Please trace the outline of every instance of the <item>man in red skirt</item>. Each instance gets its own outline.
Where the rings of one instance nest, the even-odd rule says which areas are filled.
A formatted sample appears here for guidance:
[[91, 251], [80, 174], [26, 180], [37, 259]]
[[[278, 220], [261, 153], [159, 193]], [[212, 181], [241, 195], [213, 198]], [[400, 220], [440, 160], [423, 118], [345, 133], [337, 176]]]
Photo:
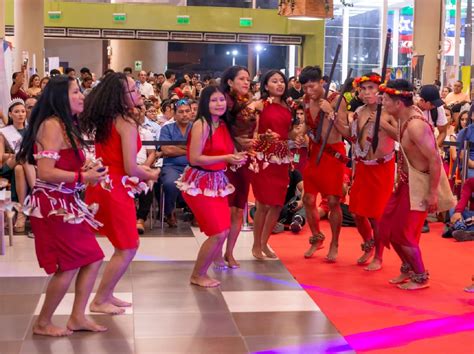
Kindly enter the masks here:
[[381, 125], [378, 133], [379, 143], [376, 152], [372, 148], [372, 139], [375, 134], [374, 129], [378, 99], [379, 87], [381, 80], [380, 74], [369, 73], [354, 79], [353, 86], [359, 90], [359, 96], [365, 104], [356, 110], [348, 134], [353, 145], [354, 172], [354, 178], [350, 193], [350, 204], [349, 209], [355, 216], [357, 228], [363, 239], [361, 247], [364, 254], [358, 259], [357, 264], [366, 264], [375, 251], [375, 257], [365, 270], [372, 271], [379, 270], [382, 266], [383, 246], [378, 235], [378, 223], [393, 190], [395, 170], [394, 140], [397, 134], [397, 125], [393, 118], [383, 111], [381, 118]]
[[310, 247], [305, 254], [305, 258], [311, 257], [316, 250], [322, 247], [325, 237], [320, 230], [319, 217], [316, 205], [316, 198], [319, 193], [327, 196], [330, 211], [328, 218], [331, 226], [332, 238], [329, 252], [326, 258], [327, 262], [336, 262], [338, 250], [338, 243], [342, 219], [342, 213], [340, 205], [340, 198], [342, 198], [344, 169], [348, 160], [341, 134], [338, 129], [338, 124], [334, 124], [336, 129], [332, 129], [319, 164], [316, 161], [321, 145], [322, 138], [316, 143], [315, 137], [320, 117], [320, 112], [324, 112], [321, 138], [326, 136], [330, 119], [347, 123], [346, 103], [342, 103], [339, 110], [335, 116], [335, 105], [338, 93], [331, 94], [328, 101], [323, 99], [324, 91], [321, 69], [316, 66], [308, 66], [303, 69], [299, 78], [305, 92], [304, 99], [306, 124], [310, 138], [310, 155], [303, 173], [305, 192], [303, 199], [304, 205], [307, 212], [307, 221], [313, 235], [309, 238]]
[[[422, 227], [428, 212], [436, 212], [438, 203], [438, 189], [441, 173], [441, 163], [431, 126], [418, 108], [413, 105], [413, 87], [408, 81], [399, 79], [380, 86], [380, 90], [383, 94], [383, 105], [385, 110], [399, 122], [399, 130], [400, 152], [398, 156], [398, 184], [386, 207], [379, 226], [379, 234], [386, 247], [392, 245], [402, 262], [401, 275], [389, 281], [393, 284], [398, 284], [399, 288], [407, 290], [415, 290], [428, 287], [429, 275], [424, 266], [419, 243]], [[409, 177], [409, 168], [429, 174], [427, 182], [422, 182]], [[423, 200], [419, 205], [415, 205], [411, 200], [419, 199]], [[425, 189], [429, 190], [425, 195]]]

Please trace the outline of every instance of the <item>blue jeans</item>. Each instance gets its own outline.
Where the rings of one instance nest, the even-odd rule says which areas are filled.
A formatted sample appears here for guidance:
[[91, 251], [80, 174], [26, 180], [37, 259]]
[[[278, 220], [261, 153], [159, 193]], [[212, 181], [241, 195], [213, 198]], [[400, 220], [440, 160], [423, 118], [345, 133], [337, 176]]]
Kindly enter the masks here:
[[185, 166], [179, 166], [167, 165], [162, 167], [160, 176], [160, 180], [163, 186], [163, 190], [165, 194], [165, 204], [164, 211], [166, 216], [171, 214], [175, 208], [176, 202], [180, 194], [175, 182], [179, 177], [183, 173]]
[[[467, 219], [469, 219], [474, 216], [474, 211], [468, 210], [466, 210], [460, 214], [462, 214], [463, 221]], [[466, 231], [474, 231], [474, 223], [468, 226], [466, 225], [467, 226]], [[451, 209], [449, 212], [450, 218], [454, 213], [454, 209]]]

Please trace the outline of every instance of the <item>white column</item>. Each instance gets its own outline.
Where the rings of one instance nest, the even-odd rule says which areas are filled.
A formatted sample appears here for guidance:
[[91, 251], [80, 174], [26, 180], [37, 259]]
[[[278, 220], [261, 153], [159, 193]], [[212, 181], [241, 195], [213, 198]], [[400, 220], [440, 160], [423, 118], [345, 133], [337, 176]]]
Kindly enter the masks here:
[[348, 71], [349, 53], [349, 11], [350, 11], [348, 7], [345, 7], [342, 9], [343, 13], [343, 21], [342, 44], [342, 72], [341, 83], [347, 76]]
[[296, 46], [294, 45], [290, 45], [289, 48], [289, 54], [288, 73], [288, 77], [294, 76], [295, 75], [296, 57]]
[[392, 42], [392, 67], [396, 67], [398, 66], [399, 44], [400, 33], [399, 28], [400, 28], [399, 24], [400, 18], [400, 9], [396, 8], [398, 9], [394, 9], [394, 11], [393, 18], [394, 18], [392, 31], [393, 35]]
[[29, 60], [29, 66], [32, 67], [32, 59], [34, 54], [38, 66], [35, 68], [40, 76], [44, 76], [44, 68], [42, 64], [44, 61], [44, 0], [14, 0], [14, 24], [15, 30], [14, 41], [14, 70], [19, 71], [23, 62], [24, 57], [28, 56]]
[[379, 63], [380, 72], [382, 75], [383, 58], [385, 46], [386, 39], [386, 35], [388, 28], [387, 24], [388, 20], [388, 0], [383, 0], [383, 2], [380, 10], [381, 12], [381, 26], [379, 46], [379, 58], [380, 62]]
[[459, 61], [460, 51], [460, 45], [461, 23], [461, 1], [456, 1], [456, 7], [455, 28], [455, 44], [454, 51], [455, 49], [454, 58], [454, 64], [456, 68], [456, 73], [458, 76], [459, 69], [460, 59]]

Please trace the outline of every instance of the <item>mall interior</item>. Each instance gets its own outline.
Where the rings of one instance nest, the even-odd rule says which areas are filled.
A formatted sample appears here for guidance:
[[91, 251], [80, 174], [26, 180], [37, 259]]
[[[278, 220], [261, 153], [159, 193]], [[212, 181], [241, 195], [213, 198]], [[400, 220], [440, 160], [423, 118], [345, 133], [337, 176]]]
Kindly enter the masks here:
[[[198, 253], [209, 240], [186, 205], [176, 204], [176, 218], [172, 223], [164, 212], [167, 190], [152, 185], [149, 213], [138, 218], [139, 248], [116, 285], [114, 295], [129, 303], [119, 314], [100, 313], [89, 306], [100, 290], [117, 248], [105, 237], [97, 236], [97, 242], [105, 255], [84, 313], [108, 330], [104, 331], [73, 330], [67, 335], [56, 337], [35, 333], [38, 317], [43, 315], [49, 281], [54, 278], [38, 265], [37, 254], [41, 243], [27, 219], [19, 229], [8, 191], [0, 190], [0, 354], [21, 353], [328, 353], [474, 353], [474, 293], [463, 291], [474, 273], [474, 242], [460, 242], [444, 237], [445, 221], [429, 215], [429, 232], [422, 234], [420, 243], [425, 263], [430, 272], [430, 288], [417, 291], [401, 291], [387, 281], [399, 272], [400, 262], [394, 249], [385, 249], [383, 269], [369, 273], [355, 261], [360, 254], [361, 237], [353, 225], [341, 229], [337, 262], [329, 262], [325, 255], [331, 247], [327, 241], [311, 258], [303, 256], [313, 233], [304, 222], [296, 232], [286, 226], [272, 235], [269, 243], [276, 256], [256, 257], [253, 251], [255, 225], [253, 219], [257, 193], [251, 191], [245, 206], [241, 228], [233, 254], [239, 266], [210, 264], [209, 273], [221, 286], [206, 287], [189, 284]], [[360, 77], [369, 72], [381, 73], [385, 63], [385, 80], [406, 79], [418, 89], [423, 85], [436, 85], [440, 92], [460, 83], [470, 111], [474, 73], [473, 0], [0, 0], [0, 38], [3, 44], [0, 56], [0, 112], [9, 120], [16, 72], [24, 74], [26, 97], [41, 97], [29, 94], [34, 76], [38, 77], [38, 92], [44, 89], [40, 83], [53, 79], [56, 71], [73, 77], [82, 86], [83, 72], [90, 76], [91, 86], [79, 88], [84, 94], [95, 91], [111, 72], [126, 72], [140, 85], [141, 73], [156, 91], [152, 98], [142, 95], [159, 116], [166, 114], [161, 85], [171, 72], [179, 82], [186, 75], [202, 87], [209, 81], [223, 85], [221, 78], [228, 68], [236, 65], [247, 68], [252, 88], [272, 69], [295, 81], [306, 66], [319, 66], [325, 76], [334, 68], [328, 90], [341, 90], [347, 76]], [[71, 312], [76, 310], [80, 276], [76, 277], [54, 311], [53, 323], [69, 329]], [[159, 136], [143, 139], [144, 144], [162, 151]], [[321, 231], [328, 236], [332, 231], [329, 220], [321, 220]], [[179, 87], [175, 109], [184, 103]], [[4, 167], [5, 148], [0, 147], [0, 164]], [[198, 96], [194, 91], [191, 100], [198, 104]], [[389, 38], [386, 64], [383, 56]], [[4, 140], [0, 127], [0, 144]]]

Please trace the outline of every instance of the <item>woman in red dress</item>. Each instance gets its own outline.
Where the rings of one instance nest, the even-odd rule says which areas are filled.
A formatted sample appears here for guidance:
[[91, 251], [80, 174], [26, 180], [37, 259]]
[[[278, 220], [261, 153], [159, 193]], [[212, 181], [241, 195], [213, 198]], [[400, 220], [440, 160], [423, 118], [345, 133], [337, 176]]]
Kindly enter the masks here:
[[192, 284], [204, 287], [217, 287], [220, 282], [207, 276], [207, 270], [212, 262], [222, 250], [222, 246], [228, 235], [231, 221], [227, 195], [234, 193], [234, 187], [229, 181], [224, 172], [228, 164], [237, 165], [243, 164], [246, 159], [246, 152], [234, 153], [234, 145], [226, 125], [225, 117], [227, 110], [226, 98], [219, 87], [209, 86], [202, 91], [198, 109], [198, 114], [188, 138], [188, 147], [187, 152], [190, 165], [184, 171], [177, 184], [182, 193], [184, 199], [193, 212], [201, 230], [209, 237], [201, 246], [190, 281]]
[[262, 79], [261, 89], [262, 99], [261, 103], [263, 109], [260, 114], [258, 125], [258, 135], [257, 142], [254, 146], [255, 155], [251, 159], [249, 168], [253, 171], [252, 178], [252, 187], [256, 200], [256, 211], [254, 219], [254, 242], [251, 253], [276, 259], [276, 255], [272, 252], [267, 243], [273, 229], [277, 222], [284, 203], [289, 181], [289, 171], [291, 160], [291, 154], [288, 147], [289, 134], [292, 127], [292, 116], [290, 108], [286, 105], [287, 80], [284, 74], [276, 70], [271, 70]]
[[[88, 206], [80, 200], [80, 193], [84, 188], [84, 183], [96, 183], [106, 177], [107, 169], [96, 165], [84, 164], [85, 160], [81, 147], [83, 141], [77, 125], [77, 115], [82, 111], [84, 98], [75, 80], [71, 79], [66, 76], [58, 76], [51, 79], [32, 112], [28, 129], [17, 157], [19, 161], [37, 164], [38, 177], [30, 195], [25, 201], [24, 212], [30, 216], [31, 227], [35, 237], [35, 249], [40, 266], [49, 274], [53, 274], [47, 288], [45, 300], [40, 313], [33, 326], [34, 334], [58, 337], [70, 335], [75, 330], [103, 331], [107, 329], [86, 318], [84, 314], [86, 305], [104, 255], [97, 242], [94, 234], [89, 226], [96, 227], [100, 224], [94, 219], [93, 206]], [[73, 309], [65, 329], [52, 324], [52, 317], [57, 307], [63, 298], [76, 274], [77, 276]]]
[[137, 117], [139, 111], [135, 107], [144, 104], [133, 80], [121, 73], [111, 73], [106, 76], [96, 88], [86, 97], [84, 113], [81, 117], [86, 133], [90, 136], [95, 135], [95, 143], [96, 158], [109, 168], [109, 175], [108, 180], [100, 185], [90, 186], [86, 193], [86, 200], [90, 203], [96, 203], [100, 206], [96, 217], [103, 225], [99, 230], [100, 234], [106, 235], [115, 248], [115, 252], [106, 267], [98, 290], [90, 308], [91, 312], [97, 312], [113, 314], [120, 314], [124, 312], [124, 308], [132, 305], [113, 296], [115, 287], [135, 255], [139, 245], [139, 239], [136, 227], [136, 219], [134, 199], [134, 194], [139, 193], [146, 190], [146, 184], [142, 181], [158, 179], [159, 170], [153, 170], [145, 166], [138, 166], [136, 162], [137, 153], [141, 147], [141, 143], [138, 132]]
[[[255, 141], [254, 136], [257, 124], [257, 112], [255, 109], [255, 102], [252, 102], [250, 90], [250, 75], [246, 68], [239, 66], [232, 66], [225, 71], [221, 78], [221, 87], [226, 96], [230, 116], [229, 127], [230, 132], [235, 144], [237, 151], [247, 151], [251, 150]], [[227, 169], [226, 174], [230, 181], [235, 187], [235, 192], [229, 196], [229, 205], [231, 208], [231, 227], [228, 238], [224, 258], [230, 268], [237, 268], [240, 266], [233, 256], [233, 250], [240, 232], [243, 220], [243, 211], [247, 203], [250, 185], [250, 177], [251, 173], [248, 169], [247, 165], [240, 168], [231, 168]], [[222, 259], [221, 253], [216, 261], [225, 267], [225, 264]], [[254, 256], [262, 258], [258, 255]]]

